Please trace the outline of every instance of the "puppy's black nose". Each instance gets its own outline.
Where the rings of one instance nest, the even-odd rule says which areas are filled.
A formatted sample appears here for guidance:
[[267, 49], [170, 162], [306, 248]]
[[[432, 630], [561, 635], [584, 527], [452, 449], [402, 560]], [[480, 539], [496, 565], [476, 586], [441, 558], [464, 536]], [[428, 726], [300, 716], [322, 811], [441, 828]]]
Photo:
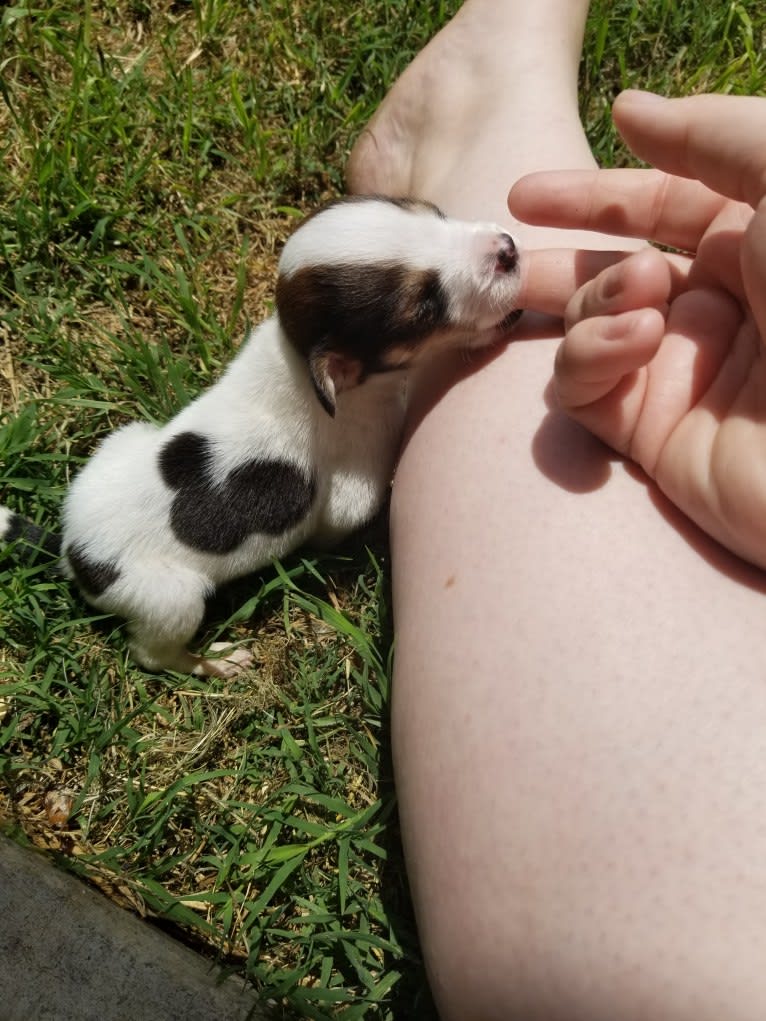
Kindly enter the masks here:
[[500, 272], [509, 273], [513, 271], [517, 266], [518, 262], [518, 251], [512, 237], [508, 234], [501, 234], [499, 241], [499, 247], [497, 255], [497, 267]]

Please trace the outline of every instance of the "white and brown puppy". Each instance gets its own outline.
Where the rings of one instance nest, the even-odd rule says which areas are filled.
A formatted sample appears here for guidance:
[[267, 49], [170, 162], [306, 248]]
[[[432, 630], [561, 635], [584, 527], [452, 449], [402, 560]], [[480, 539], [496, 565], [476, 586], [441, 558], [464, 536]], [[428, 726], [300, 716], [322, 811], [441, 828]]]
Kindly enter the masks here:
[[[61, 565], [94, 607], [127, 619], [132, 655], [144, 668], [229, 676], [252, 660], [242, 648], [222, 658], [202, 658], [186, 649], [202, 621], [206, 598], [221, 584], [260, 568], [308, 540], [334, 542], [369, 521], [381, 506], [392, 476], [406, 411], [406, 370], [428, 351], [445, 345], [477, 347], [498, 341], [512, 324], [519, 287], [519, 260], [515, 242], [500, 226], [453, 221], [429, 203], [371, 197], [333, 202], [305, 220], [286, 243], [279, 264], [275, 314], [253, 331], [220, 380], [163, 427], [133, 422], [107, 437], [75, 479], [64, 502]], [[0, 508], [0, 539], [40, 542], [40, 533], [6, 508]]]

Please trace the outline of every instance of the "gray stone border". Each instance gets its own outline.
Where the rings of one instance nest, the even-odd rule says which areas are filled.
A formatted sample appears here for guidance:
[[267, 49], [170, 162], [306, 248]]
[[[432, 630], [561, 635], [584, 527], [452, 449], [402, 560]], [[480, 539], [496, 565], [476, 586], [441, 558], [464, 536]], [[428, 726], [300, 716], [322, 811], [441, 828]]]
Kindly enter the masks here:
[[224, 979], [218, 967], [157, 929], [119, 908], [78, 879], [56, 868], [39, 853], [22, 848], [0, 835], [0, 960], [2, 964], [0, 1015], [3, 1021], [266, 1021], [268, 1014], [251, 989], [232, 977]]

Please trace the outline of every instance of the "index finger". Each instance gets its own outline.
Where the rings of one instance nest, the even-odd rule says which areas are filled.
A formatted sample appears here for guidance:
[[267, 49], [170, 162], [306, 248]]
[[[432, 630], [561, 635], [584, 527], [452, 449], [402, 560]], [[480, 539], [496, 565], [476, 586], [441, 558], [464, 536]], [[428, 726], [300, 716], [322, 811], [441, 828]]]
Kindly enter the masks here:
[[628, 237], [638, 237], [687, 251], [695, 251], [704, 232], [726, 203], [726, 199], [699, 182], [671, 176], [658, 170], [628, 169], [594, 170], [536, 172], [520, 179], [509, 192], [508, 203], [511, 213], [520, 220], [538, 225], [592, 230]]

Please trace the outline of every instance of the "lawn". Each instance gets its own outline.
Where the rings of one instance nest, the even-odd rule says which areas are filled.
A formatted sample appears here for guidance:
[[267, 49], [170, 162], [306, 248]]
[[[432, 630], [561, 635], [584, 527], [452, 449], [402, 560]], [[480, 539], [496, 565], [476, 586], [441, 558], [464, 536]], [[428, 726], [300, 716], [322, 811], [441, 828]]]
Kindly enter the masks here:
[[[337, 0], [54, 1], [34, 7], [4, 6], [0, 26], [0, 499], [42, 521], [54, 521], [63, 490], [98, 438], [129, 418], [163, 420], [215, 377], [251, 324], [269, 311], [278, 248], [299, 215], [342, 190], [344, 161], [355, 138], [400, 70], [457, 7], [457, 1], [371, 0], [354, 6]], [[221, 595], [201, 641], [225, 635], [248, 642], [256, 650], [257, 670], [229, 681], [148, 675], [129, 663], [119, 621], [95, 618], [69, 585], [39, 566], [0, 570], [0, 830], [42, 849], [126, 907], [154, 920], [254, 982], [282, 1018], [432, 1018], [403, 870], [388, 738], [392, 637], [385, 528], [383, 524], [333, 556], [303, 553]], [[678, 94], [707, 90], [761, 94], [766, 84], [766, 16], [749, 3], [594, 0], [581, 70], [582, 113], [595, 153], [608, 166], [627, 161], [608, 120], [611, 100], [627, 84]]]

